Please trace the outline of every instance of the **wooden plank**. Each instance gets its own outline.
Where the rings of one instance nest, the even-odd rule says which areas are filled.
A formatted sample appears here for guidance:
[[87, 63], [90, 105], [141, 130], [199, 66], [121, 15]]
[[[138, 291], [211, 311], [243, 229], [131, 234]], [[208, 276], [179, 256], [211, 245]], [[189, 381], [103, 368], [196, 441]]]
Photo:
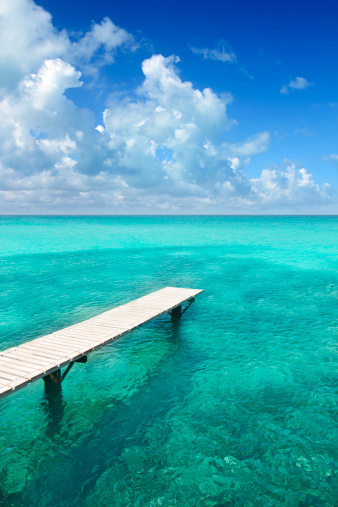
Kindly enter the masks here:
[[153, 311], [145, 310], [135, 311], [134, 309], [130, 309], [116, 313], [115, 315], [111, 316], [110, 317], [112, 323], [117, 319], [121, 318], [125, 318], [129, 320], [129, 321], [133, 321], [145, 318], [146, 317], [150, 317], [157, 316], [162, 309]]
[[9, 363], [1, 363], [0, 366], [0, 377], [3, 373], [3, 375], [9, 374], [13, 376], [13, 377], [26, 378], [30, 379], [39, 375], [44, 372], [41, 370], [37, 370], [34, 366], [30, 368], [21, 367], [20, 364], [18, 367], [16, 364], [8, 362]]
[[86, 339], [81, 338], [74, 336], [70, 336], [66, 335], [64, 336], [60, 336], [56, 339], [59, 341], [62, 340], [66, 343], [72, 343], [76, 344], [80, 346], [94, 346], [98, 345], [104, 341], [105, 337], [110, 335], [106, 333], [100, 337], [94, 337]]
[[[48, 337], [48, 339], [40, 340], [42, 341], [38, 344], [45, 345], [56, 345], [60, 342], [61, 344], [61, 341], [65, 343], [65, 349], [74, 347], [76, 345], [75, 341], [73, 344], [72, 336], [66, 335], [68, 334], [55, 333], [52, 337]], [[96, 341], [100, 341], [94, 337], [90, 338], [92, 339], [82, 339], [84, 346], [85, 345], [92, 342]], [[80, 335], [76, 336], [80, 339], [81, 339]]]
[[163, 307], [152, 310], [148, 308], [146, 309], [139, 309], [131, 308], [121, 309], [118, 311], [103, 318], [111, 319], [112, 323], [114, 319], [122, 316], [126, 317], [131, 320], [134, 320], [138, 318], [142, 318], [145, 316], [154, 316], [159, 315], [157, 314], [165, 309], [161, 308]]
[[8, 380], [10, 381], [17, 380], [18, 378], [18, 377], [5, 372], [1, 371], [0, 375], [2, 379], [4, 379], [8, 381]]
[[84, 355], [83, 353], [76, 350], [69, 352], [69, 350], [66, 354], [60, 352], [58, 353], [54, 351], [55, 353], [55, 357], [54, 362], [55, 360], [55, 365], [67, 364], [67, 363]]
[[126, 315], [121, 315], [114, 317], [114, 318], [111, 322], [111, 324], [109, 321], [97, 323], [97, 326], [101, 326], [100, 325], [108, 327], [114, 329], [118, 329], [125, 328], [130, 329], [135, 326], [137, 326], [141, 324], [146, 320], [154, 318], [154, 316], [152, 315], [147, 315], [145, 314], [141, 317], [136, 317], [132, 319], [127, 317]]
[[31, 371], [24, 371], [18, 368], [14, 365], [8, 364], [5, 365], [1, 365], [0, 370], [0, 375], [1, 373], [5, 374], [9, 374], [20, 379], [25, 379], [30, 380], [37, 377], [43, 373], [40, 371], [36, 371], [35, 369]]
[[42, 365], [46, 364], [46, 361], [48, 364], [48, 360], [34, 356], [34, 355], [28, 353], [27, 350], [22, 350], [18, 348], [18, 349], [14, 350], [10, 350], [0, 355], [0, 357], [3, 357], [16, 358], [19, 360], [30, 359], [30, 360], [38, 365]]
[[118, 331], [121, 327], [115, 323], [112, 319], [108, 319], [100, 320], [102, 319], [98, 319], [90, 323], [85, 322], [83, 326], [77, 332], [81, 332], [83, 331], [92, 334], [102, 330], [103, 332], [106, 328], [107, 329], [114, 331], [114, 330]]
[[16, 367], [16, 366], [7, 364], [9, 365], [1, 365], [0, 368], [1, 372], [8, 373], [18, 378], [18, 381], [14, 381], [14, 383], [18, 385], [25, 381], [30, 382], [37, 380], [41, 378], [47, 374], [41, 370], [35, 370], [33, 369], [29, 372], [25, 372]]
[[48, 340], [47, 342], [47, 340], [40, 343], [42, 344], [36, 345], [34, 345], [42, 348], [49, 349], [52, 351], [63, 354], [67, 354], [67, 352], [71, 352], [71, 353], [78, 350], [78, 348], [75, 343], [75, 345], [71, 345], [67, 346], [66, 344], [59, 344], [57, 340], [52, 341]]
[[72, 343], [87, 346], [85, 345], [97, 344], [101, 343], [102, 340], [98, 339], [90, 338], [92, 339], [83, 339], [82, 337], [63, 335], [57, 335], [56, 339], [59, 341], [63, 341], [66, 343]]
[[[42, 373], [46, 372], [50, 368], [54, 367], [55, 363], [47, 363], [43, 365], [39, 364], [33, 363], [28, 359], [26, 357], [26, 360], [22, 358], [21, 358], [17, 364], [18, 364], [18, 368], [20, 368], [19, 364], [21, 364], [29, 367], [29, 371], [38, 371]], [[1, 370], [1, 364], [0, 366], [0, 372]], [[13, 366], [15, 366], [14, 363]]]
[[[0, 365], [4, 363], [6, 363], [10, 362], [14, 364], [20, 365], [25, 368], [32, 369], [28, 366], [25, 366], [25, 363], [29, 363], [29, 359], [24, 362], [18, 358], [11, 356], [13, 355], [7, 354], [9, 355], [4, 355], [0, 357]], [[38, 368], [38, 366], [35, 367]]]
[[91, 343], [95, 341], [93, 340], [90, 342], [85, 342], [82, 344], [77, 341], [73, 340], [70, 340], [69, 337], [65, 336], [64, 337], [60, 336], [55, 336], [54, 335], [53, 340], [47, 340], [42, 344], [45, 346], [52, 347], [56, 347], [57, 349], [62, 348], [62, 350], [74, 350], [76, 347], [79, 348], [88, 346]]
[[23, 384], [27, 386], [30, 381], [26, 379], [20, 379], [17, 377], [13, 380], [7, 380], [5, 384], [3, 383], [1, 386], [1, 388], [6, 386], [8, 390], [9, 389], [12, 389]]
[[7, 366], [1, 366], [1, 371], [5, 372], [3, 373], [8, 373], [12, 374], [12, 375], [22, 379], [26, 379], [30, 380], [31, 376], [26, 373], [23, 372], [14, 368], [15, 367], [10, 367], [6, 365]]
[[39, 369], [34, 365], [32, 365], [28, 363], [24, 363], [20, 361], [2, 356], [0, 359], [0, 372], [3, 366], [12, 366], [19, 370], [23, 372], [29, 372], [37, 370]]
[[26, 350], [30, 351], [37, 355], [41, 355], [41, 357], [45, 357], [49, 358], [53, 360], [60, 358], [60, 355], [56, 353], [51, 351], [50, 349], [46, 350], [44, 347], [37, 345], [28, 343], [26, 346], [19, 346]]
[[122, 328], [129, 328], [133, 326], [143, 322], [145, 318], [152, 317], [145, 314], [141, 317], [134, 316], [136, 317], [131, 318], [126, 315], [118, 315], [113, 317], [115, 318], [99, 321], [91, 326], [93, 330], [103, 328], [101, 329], [107, 328], [113, 330], [115, 329], [118, 330]]
[[0, 389], [0, 399], [5, 397], [22, 388], [29, 384], [27, 383], [29, 382], [19, 385], [1, 386]]
[[31, 350], [43, 350], [50, 353], [51, 357], [61, 357], [60, 355], [60, 351], [56, 350], [53, 347], [47, 340], [46, 341], [42, 341], [38, 343], [32, 343], [28, 348]]
[[45, 375], [59, 368], [124, 335], [128, 332], [190, 300], [202, 291], [198, 290], [167, 287], [160, 290], [114, 308], [82, 322], [71, 326], [0, 353], [0, 398]]
[[63, 354], [64, 353], [72, 353], [76, 352], [83, 353], [81, 352], [91, 348], [91, 344], [88, 344], [84, 345], [76, 343], [72, 343], [68, 344], [68, 342], [62, 340], [62, 338], [57, 338], [53, 343], [49, 342], [45, 343], [44, 346], [49, 347], [53, 350], [57, 351]]
[[75, 327], [66, 328], [55, 333], [53, 334], [66, 333], [67, 333], [75, 335], [79, 335], [83, 333], [85, 336], [89, 336], [94, 334], [99, 331], [100, 331], [100, 326], [98, 321], [97, 320], [88, 322], [89, 321], [85, 321]]
[[68, 333], [77, 334], [88, 331], [88, 333], [92, 331], [93, 327], [94, 326], [89, 323], [88, 325], [86, 320], [84, 322], [76, 326], [73, 326], [54, 332], [53, 335], [68, 332]]
[[[110, 327], [101, 327], [102, 331], [101, 332], [106, 334], [109, 332], [113, 333], [112, 334], [131, 329], [139, 323], [137, 322], [128, 322], [124, 321], [115, 321], [114, 323], [114, 327], [108, 328]], [[96, 332], [99, 334], [100, 332], [98, 328]]]
[[131, 324], [126, 325], [125, 323], [123, 324], [114, 324], [114, 327], [110, 328], [107, 327], [105, 328], [102, 327], [102, 332], [103, 336], [108, 335], [106, 334], [114, 335], [118, 335], [119, 333], [127, 331], [133, 328], [133, 325]]
[[75, 331], [65, 331], [61, 333], [55, 333], [56, 336], [66, 336], [70, 338], [82, 338], [84, 341], [100, 339], [100, 337], [104, 336], [109, 333], [117, 333], [121, 330], [119, 329], [104, 327], [97, 326], [93, 326], [91, 330], [87, 330], [87, 329], [75, 332]]
[[[114, 320], [114, 322], [110, 321], [99, 321], [92, 324], [90, 326], [86, 324], [84, 331], [89, 336], [95, 336], [96, 334], [100, 335], [106, 333], [112, 333], [116, 332], [117, 333], [122, 330], [120, 329], [129, 328], [133, 325], [133, 321], [128, 320], [124, 317], [117, 320]], [[82, 334], [82, 331], [79, 331], [78, 334]]]
[[33, 363], [37, 366], [45, 367], [45, 366], [50, 364], [50, 361], [47, 359], [40, 358], [34, 355], [27, 352], [17, 351], [2, 355], [5, 357], [12, 357], [18, 360], [23, 361], [28, 360]]
[[101, 334], [101, 336], [105, 334], [106, 330], [105, 329], [101, 329], [101, 330], [96, 329], [96, 332], [92, 331], [93, 332], [81, 331], [76, 332], [72, 331], [70, 332], [66, 331], [61, 333], [55, 333], [55, 338], [60, 337], [69, 337], [69, 339], [76, 338], [74, 337], [80, 338], [84, 341], [91, 341], [95, 340], [95, 339], [99, 341], [99, 337]]
[[[25, 350], [20, 348], [21, 347], [17, 347], [6, 350], [0, 353], [0, 357], [4, 356], [5, 357], [9, 355], [11, 356], [14, 355], [27, 355], [27, 351], [26, 353]], [[40, 358], [36, 358], [38, 361], [43, 362], [46, 360]]]
[[61, 331], [57, 332], [54, 333], [54, 336], [65, 336], [65, 335], [70, 337], [74, 336], [81, 337], [85, 339], [95, 338], [95, 336], [100, 330], [93, 326], [91, 327], [83, 326], [85, 327], [80, 327], [77, 329], [69, 329], [67, 328]]
[[6, 386], [1, 386], [1, 388], [7, 387], [7, 390], [11, 390], [16, 388], [19, 386], [23, 386], [23, 387], [29, 384], [30, 383], [30, 379], [22, 378], [18, 378], [17, 376], [17, 380], [12, 380], [7, 382]]
[[73, 344], [77, 344], [76, 350], [80, 350], [80, 351], [84, 350], [93, 349], [96, 347], [99, 347], [102, 342], [103, 344], [103, 338], [99, 341], [94, 341], [88, 342], [84, 344], [83, 342], [78, 340], [77, 338], [73, 338], [72, 341], [75, 343]]
[[[136, 311], [133, 309], [125, 309], [127, 310], [120, 311], [110, 316], [105, 318], [108, 323], [109, 321], [113, 324], [116, 319], [124, 318], [130, 321], [134, 321], [137, 320], [142, 319], [149, 316], [150, 317], [158, 315], [159, 311], [158, 310], [154, 311], [145, 310], [143, 311]], [[101, 322], [104, 319], [100, 319]]]
[[8, 384], [7, 389], [10, 390], [16, 390], [26, 386], [32, 381], [28, 379], [19, 379], [16, 381], [12, 381]]
[[54, 333], [53, 334], [54, 337], [61, 336], [68, 336], [72, 337], [73, 336], [82, 337], [88, 339], [95, 337], [95, 336], [99, 330], [98, 331], [97, 327], [92, 327], [91, 329], [83, 328], [84, 329], [79, 328], [78, 330], [71, 330], [65, 329], [65, 330]]
[[48, 353], [52, 357], [54, 361], [61, 361], [67, 358], [68, 357], [66, 353], [66, 355], [62, 355], [54, 350], [49, 349], [51, 348], [46, 348], [42, 346], [32, 345], [31, 347], [27, 347], [29, 351], [30, 350], [31, 350], [37, 353], [41, 351]]

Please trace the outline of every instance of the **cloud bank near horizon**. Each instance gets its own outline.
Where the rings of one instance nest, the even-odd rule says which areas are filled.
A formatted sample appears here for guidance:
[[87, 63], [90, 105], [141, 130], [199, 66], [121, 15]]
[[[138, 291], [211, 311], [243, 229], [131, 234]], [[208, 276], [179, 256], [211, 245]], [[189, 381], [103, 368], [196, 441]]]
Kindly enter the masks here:
[[226, 133], [238, 123], [228, 115], [228, 106], [234, 98], [229, 92], [219, 95], [209, 88], [200, 90], [189, 81], [181, 80], [179, 73], [180, 57], [155, 54], [142, 62], [143, 81], [136, 89], [122, 95], [108, 94], [101, 124], [97, 125], [93, 110], [78, 107], [66, 95], [67, 90], [79, 88], [86, 83], [99, 81], [100, 67], [113, 64], [118, 51], [135, 52], [139, 45], [133, 36], [106, 17], [101, 23], [93, 23], [88, 32], [74, 40], [65, 30], [59, 31], [53, 26], [50, 14], [30, 0], [15, 0], [0, 5], [0, 175], [0, 209], [1, 213], [72, 212], [173, 212], [183, 211], [200, 212], [229, 210], [253, 212], [330, 203], [330, 184], [318, 185], [306, 169], [286, 160], [279, 167], [263, 168], [258, 178], [248, 178], [244, 173], [252, 157], [267, 150], [272, 139], [268, 131], [258, 132], [239, 143], [226, 142]]

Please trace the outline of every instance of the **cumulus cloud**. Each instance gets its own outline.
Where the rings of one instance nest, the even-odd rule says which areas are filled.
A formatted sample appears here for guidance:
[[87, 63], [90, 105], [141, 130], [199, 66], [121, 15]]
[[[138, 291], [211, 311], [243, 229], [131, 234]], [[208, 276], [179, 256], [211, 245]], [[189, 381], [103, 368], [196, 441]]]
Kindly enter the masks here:
[[269, 131], [265, 131], [255, 135], [251, 137], [247, 140], [241, 143], [223, 143], [222, 146], [225, 152], [230, 156], [240, 156], [246, 158], [248, 158], [263, 152], [267, 150], [270, 143], [271, 137]]
[[314, 84], [307, 81], [305, 78], [301, 77], [296, 77], [296, 79], [295, 80], [291, 80], [288, 86], [292, 89], [301, 90], [307, 89], [309, 86]]
[[104, 63], [112, 63], [115, 49], [124, 45], [128, 45], [133, 51], [137, 48], [133, 36], [123, 29], [117, 26], [106, 16], [100, 24], [93, 23], [91, 30], [86, 33], [77, 41], [72, 43], [71, 51], [72, 57], [78, 61], [78, 59], [86, 61], [90, 61], [100, 48], [104, 48], [104, 52], [101, 57]]
[[53, 26], [51, 20], [51, 15], [32, 1], [26, 0], [12, 0], [9, 2], [0, 2], [0, 88], [9, 88], [14, 85], [28, 73], [37, 71], [43, 61], [48, 58], [53, 58], [65, 54], [69, 49], [71, 43], [65, 30], [58, 32]]
[[304, 168], [297, 168], [296, 164], [288, 161], [285, 161], [282, 167], [271, 169], [264, 169], [259, 178], [251, 179], [251, 190], [254, 200], [261, 203], [262, 207], [288, 206], [291, 204], [298, 206], [309, 204], [310, 201], [312, 205], [318, 205], [327, 203], [332, 189], [330, 185], [324, 184], [322, 187], [314, 182], [312, 175]]
[[126, 48], [134, 50], [138, 47], [132, 35], [115, 25], [109, 18], [105, 18], [100, 24], [93, 23], [90, 29], [87, 33], [71, 38], [66, 30], [59, 31], [53, 26], [51, 15], [31, 0], [12, 0], [0, 2], [0, 89], [10, 89], [21, 79], [29, 73], [36, 73], [45, 59], [53, 59], [58, 57], [70, 63], [93, 73], [96, 67], [111, 63], [118, 48]]
[[53, 27], [50, 15], [30, 0], [14, 0], [0, 4], [0, 23], [12, 45], [4, 43], [5, 34], [0, 30], [0, 65], [7, 73], [0, 83], [0, 212], [81, 212], [180, 211], [202, 212], [214, 209], [221, 211], [225, 208], [252, 210], [272, 206], [276, 203], [303, 204], [306, 200], [321, 203], [330, 199], [330, 187], [319, 187], [305, 169], [289, 164], [280, 168], [264, 169], [259, 177], [251, 179], [244, 174], [250, 158], [267, 151], [271, 140], [269, 131], [256, 133], [237, 143], [225, 142], [226, 134], [237, 122], [227, 114], [233, 98], [230, 93], [217, 94], [211, 88], [199, 89], [190, 82], [181, 79], [178, 68], [181, 60], [176, 56], [153, 55], [142, 63], [143, 80], [137, 88], [124, 94], [110, 94], [99, 125], [92, 110], [77, 107], [66, 95], [67, 90], [80, 88], [101, 65], [112, 64], [117, 48], [133, 51], [136, 47], [133, 37], [107, 18], [73, 41], [65, 31], [58, 31]]
[[133, 52], [140, 46], [135, 41], [133, 36], [123, 29], [117, 26], [106, 16], [101, 23], [93, 23], [91, 29], [76, 41], [72, 42], [68, 51], [68, 58], [70, 62], [79, 66], [86, 73], [96, 76], [100, 67], [113, 63], [117, 48], [126, 49]]
[[288, 85], [285, 85], [285, 84], [281, 87], [280, 92], [282, 94], [288, 94], [293, 90], [304, 90], [311, 86], [315, 84], [311, 82], [308, 82], [305, 78], [301, 77], [296, 77], [296, 79], [295, 80], [291, 80]]
[[209, 139], [219, 140], [221, 133], [233, 125], [234, 121], [228, 118], [226, 110], [228, 104], [232, 99], [230, 94], [219, 97], [209, 88], [202, 91], [194, 88], [191, 82], [181, 80], [175, 67], [179, 59], [173, 56], [166, 58], [161, 55], [154, 55], [149, 59], [143, 61], [142, 68], [145, 78], [142, 84], [137, 90], [135, 99], [129, 98], [113, 100], [104, 113], [105, 132], [109, 137], [111, 146], [119, 153], [125, 167], [135, 174], [135, 167], [148, 172], [148, 167], [153, 168], [152, 175], [157, 178], [176, 179], [181, 185], [185, 181], [205, 178], [208, 171], [206, 161], [210, 156], [204, 146]]

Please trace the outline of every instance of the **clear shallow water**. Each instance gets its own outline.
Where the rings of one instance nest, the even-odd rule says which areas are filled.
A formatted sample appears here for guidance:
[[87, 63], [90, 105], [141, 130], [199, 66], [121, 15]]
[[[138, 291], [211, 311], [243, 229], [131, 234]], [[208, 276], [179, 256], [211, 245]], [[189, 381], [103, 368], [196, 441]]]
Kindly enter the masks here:
[[11, 506], [173, 506], [338, 506], [338, 448], [337, 397], [338, 217], [0, 217], [1, 350], [79, 321], [167, 285], [205, 289], [177, 326], [162, 317], [89, 356], [88, 364], [74, 366], [63, 385], [63, 398], [59, 406], [49, 407], [43, 393], [42, 380], [0, 401], [0, 505]]

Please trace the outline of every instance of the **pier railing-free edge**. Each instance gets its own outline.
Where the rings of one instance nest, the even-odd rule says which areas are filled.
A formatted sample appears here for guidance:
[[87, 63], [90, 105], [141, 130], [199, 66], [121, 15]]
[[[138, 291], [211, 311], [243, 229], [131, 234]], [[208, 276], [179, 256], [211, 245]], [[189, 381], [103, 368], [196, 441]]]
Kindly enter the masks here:
[[[107, 311], [92, 318], [23, 344], [0, 352], [0, 399], [3, 398], [37, 380], [43, 378], [46, 392], [60, 391], [62, 382], [65, 378], [75, 363], [85, 363], [90, 353], [119, 338], [136, 328], [166, 313], [170, 314], [172, 322], [179, 322], [182, 316], [202, 290], [167, 287]], [[61, 375], [61, 367], [67, 369]], [[182, 311], [182, 304], [187, 303], [186, 307]]]

